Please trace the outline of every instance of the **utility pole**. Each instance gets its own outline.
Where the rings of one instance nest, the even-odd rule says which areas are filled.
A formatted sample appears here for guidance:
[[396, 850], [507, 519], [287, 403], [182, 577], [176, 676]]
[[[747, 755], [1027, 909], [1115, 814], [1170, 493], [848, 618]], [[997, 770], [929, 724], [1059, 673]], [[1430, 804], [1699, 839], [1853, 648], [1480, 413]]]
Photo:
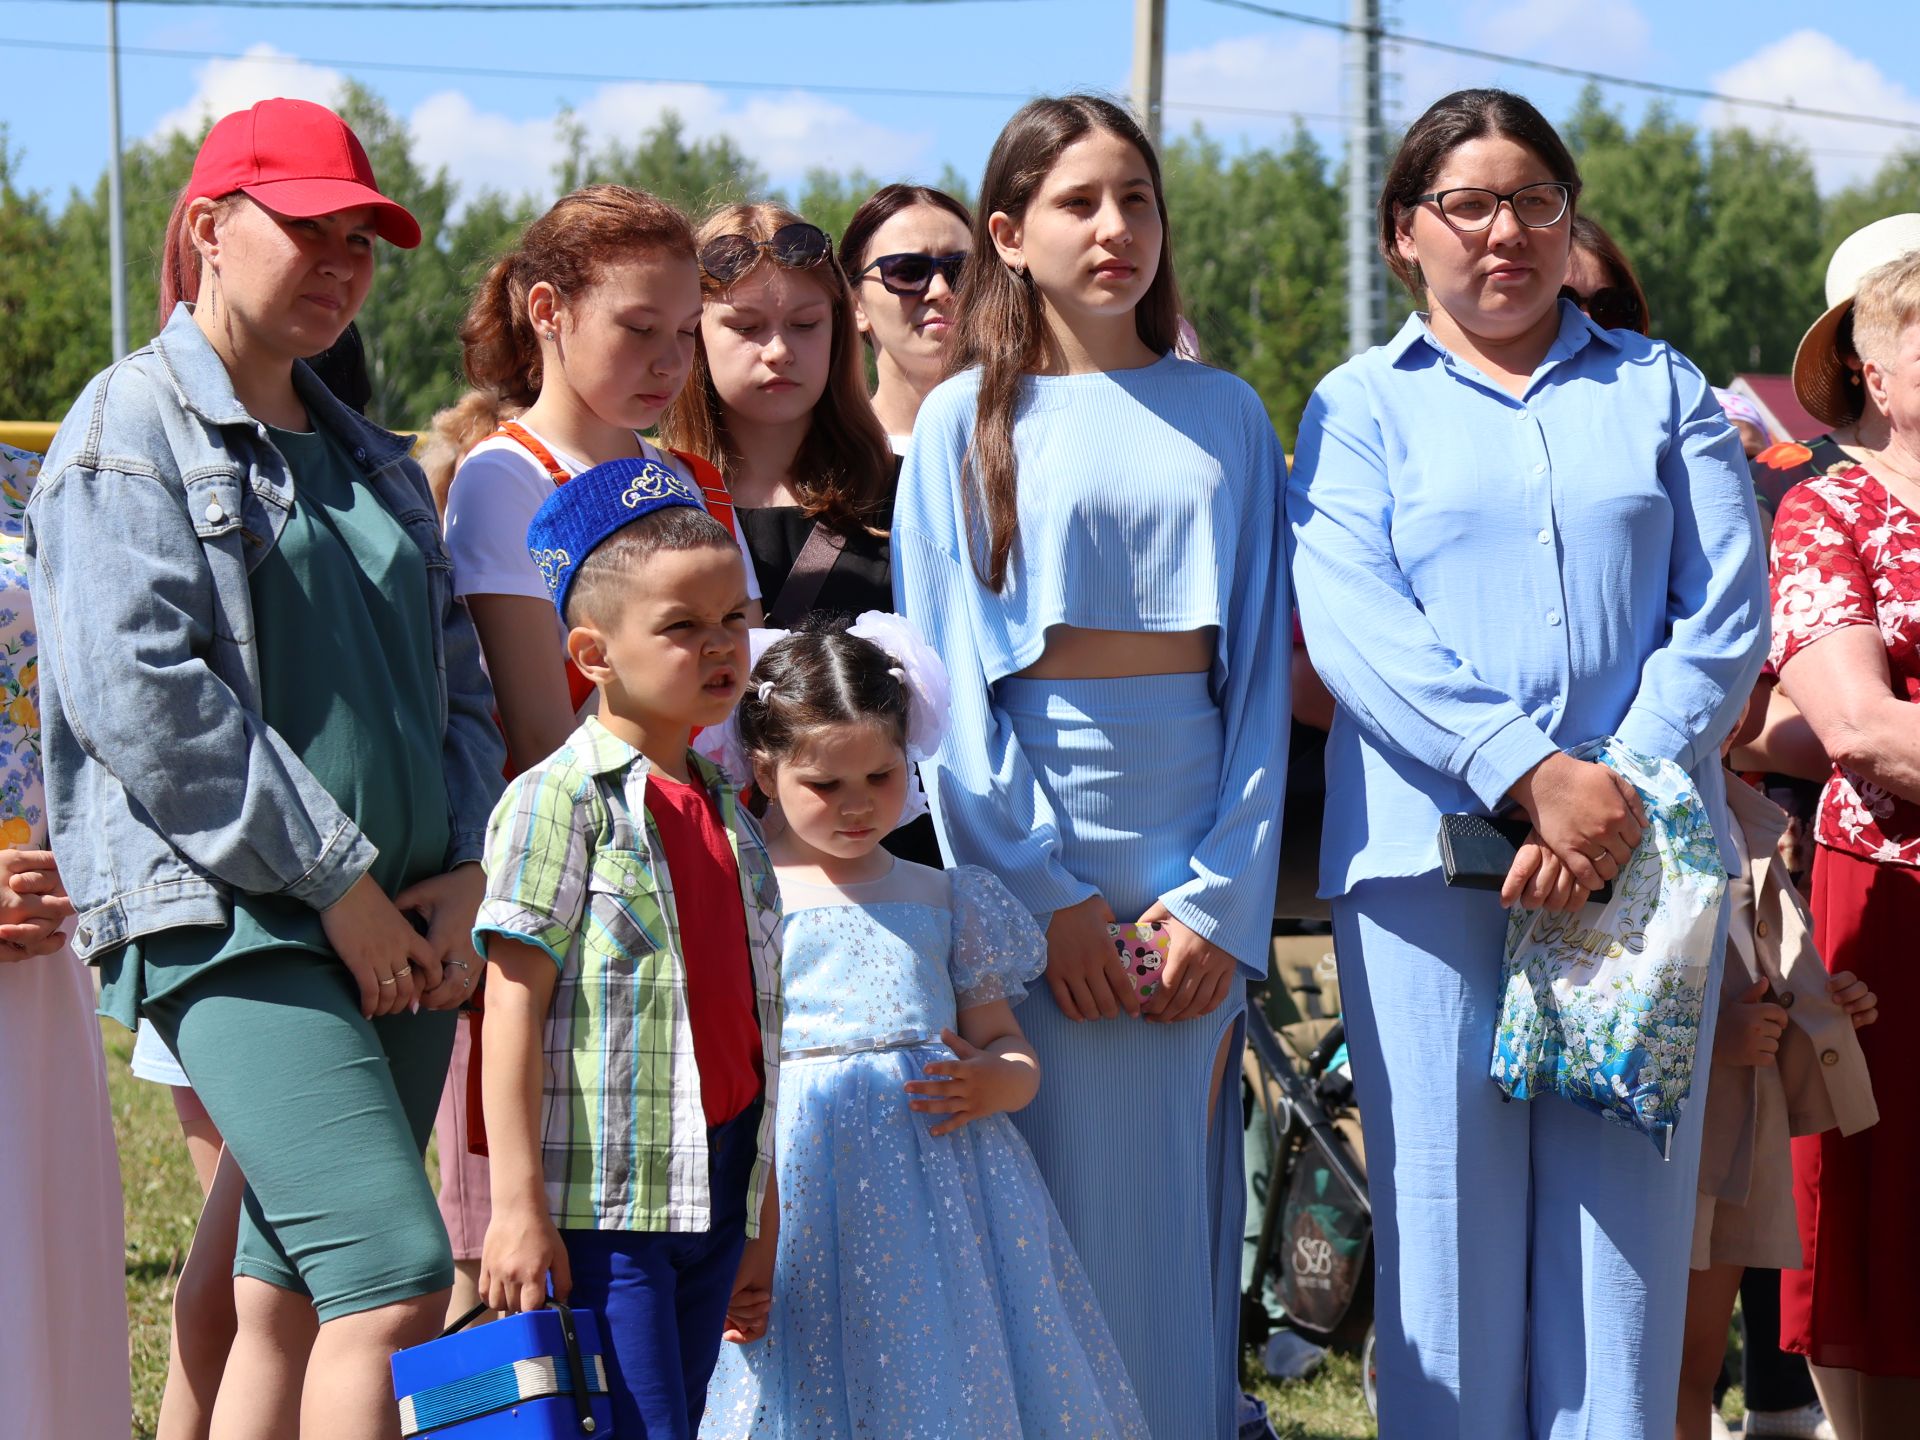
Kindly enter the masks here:
[[122, 167], [122, 136], [120, 112], [120, 83], [116, 0], [107, 0], [106, 7], [108, 35], [110, 160], [109, 173], [109, 229], [111, 336], [113, 358], [117, 360], [128, 354], [128, 331]]
[[1164, 54], [1166, 0], [1135, 0], [1134, 50], [1131, 93], [1132, 106], [1152, 145], [1158, 150], [1161, 138], [1162, 79]]
[[1348, 174], [1347, 179], [1347, 280], [1349, 351], [1356, 354], [1382, 341], [1386, 302], [1384, 267], [1377, 252], [1376, 209], [1383, 177], [1382, 40], [1380, 0], [1349, 0], [1349, 29], [1347, 41]]

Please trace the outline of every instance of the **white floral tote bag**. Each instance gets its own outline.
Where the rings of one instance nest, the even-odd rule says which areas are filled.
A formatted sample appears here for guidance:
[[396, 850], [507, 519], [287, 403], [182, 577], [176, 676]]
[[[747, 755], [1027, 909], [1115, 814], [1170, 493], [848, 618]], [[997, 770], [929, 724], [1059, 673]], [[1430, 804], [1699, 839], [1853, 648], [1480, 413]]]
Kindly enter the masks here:
[[1508, 922], [1502, 1001], [1491, 1065], [1493, 1079], [1515, 1101], [1554, 1094], [1647, 1136], [1665, 1155], [1691, 1087], [1721, 902], [1727, 881], [1713, 830], [1696, 787], [1678, 764], [1636, 753], [1609, 737], [1572, 751], [1576, 758], [1596, 760], [1619, 772], [1638, 789], [1650, 823], [1605, 903], [1590, 903], [1571, 915], [1515, 909]]

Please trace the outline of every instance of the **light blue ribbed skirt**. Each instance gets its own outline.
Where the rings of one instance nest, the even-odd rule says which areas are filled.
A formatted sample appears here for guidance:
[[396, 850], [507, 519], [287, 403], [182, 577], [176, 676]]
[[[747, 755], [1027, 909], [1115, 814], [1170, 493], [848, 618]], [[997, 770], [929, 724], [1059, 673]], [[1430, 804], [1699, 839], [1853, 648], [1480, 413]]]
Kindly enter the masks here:
[[[1167, 1026], [1120, 1018], [1077, 1024], [1064, 1019], [1044, 982], [1034, 986], [1016, 1013], [1042, 1062], [1039, 1097], [1013, 1118], [1031, 1147], [1090, 1279], [1156, 1440], [1233, 1440], [1238, 1386], [1239, 1255], [1244, 1204], [1237, 1092], [1245, 981], [1237, 977], [1227, 1000], [1209, 1016]], [[1137, 918], [1161, 895], [1189, 878], [1191, 854], [1213, 824], [1223, 752], [1222, 721], [1204, 673], [1103, 680], [1003, 679], [994, 694], [1037, 778], [1036, 809], [1051, 810], [1064, 837], [1064, 866], [1098, 888], [1122, 923]], [[1210, 1121], [1206, 1109], [1216, 1053], [1229, 1029], [1235, 1035], [1221, 1099]]]

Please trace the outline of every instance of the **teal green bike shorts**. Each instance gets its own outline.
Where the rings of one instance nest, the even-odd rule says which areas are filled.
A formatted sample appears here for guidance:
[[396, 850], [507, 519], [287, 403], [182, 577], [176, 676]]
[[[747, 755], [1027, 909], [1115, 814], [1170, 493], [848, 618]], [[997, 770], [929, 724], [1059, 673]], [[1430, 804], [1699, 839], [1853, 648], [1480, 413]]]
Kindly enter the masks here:
[[146, 1002], [144, 1011], [175, 1053], [247, 1180], [233, 1273], [311, 1296], [320, 1322], [448, 1289], [454, 1276], [451, 1248], [422, 1160], [451, 1058], [456, 1013], [424, 1010], [367, 1020], [360, 1013], [357, 986], [338, 958], [292, 949], [235, 957]]

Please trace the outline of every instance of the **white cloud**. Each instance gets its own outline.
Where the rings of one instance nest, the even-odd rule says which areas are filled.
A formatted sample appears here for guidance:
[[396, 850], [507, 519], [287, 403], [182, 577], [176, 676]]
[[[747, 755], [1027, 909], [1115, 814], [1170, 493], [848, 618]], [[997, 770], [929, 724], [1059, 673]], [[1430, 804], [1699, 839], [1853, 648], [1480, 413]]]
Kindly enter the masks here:
[[1344, 36], [1324, 30], [1296, 29], [1231, 38], [1167, 57], [1163, 87], [1167, 134], [1181, 133], [1196, 120], [1216, 134], [1240, 134], [1267, 139], [1291, 133], [1294, 122], [1290, 115], [1270, 116], [1236, 113], [1241, 110], [1306, 111], [1308, 127], [1322, 130], [1339, 121], [1316, 118], [1343, 114]]
[[1624, 65], [1645, 59], [1651, 35], [1650, 25], [1633, 0], [1524, 0], [1483, 18], [1475, 25], [1476, 43], [1483, 48], [1533, 59], [1592, 68]]
[[[777, 183], [790, 184], [815, 165], [844, 170], [859, 166], [883, 178], [913, 173], [928, 157], [931, 135], [896, 131], [866, 120], [845, 107], [801, 90], [735, 96], [700, 84], [610, 84], [575, 102], [575, 118], [585, 126], [590, 147], [612, 137], [633, 141], [671, 109], [680, 116], [691, 139], [728, 136]], [[550, 198], [553, 168], [562, 153], [555, 113], [520, 120], [484, 107], [488, 96], [476, 87], [479, 103], [467, 92], [449, 89], [422, 100], [409, 117], [417, 161], [428, 171], [443, 165], [469, 196], [481, 188]], [[164, 115], [152, 129], [155, 139], [176, 131], [196, 132], [206, 121], [278, 95], [336, 104], [347, 82], [340, 72], [302, 62], [264, 43], [249, 48], [241, 59], [213, 61], [198, 69], [196, 91], [186, 103]]]
[[[584, 127], [590, 149], [611, 138], [633, 141], [670, 111], [679, 116], [690, 139], [703, 140], [727, 135], [777, 183], [791, 183], [815, 165], [844, 170], [859, 166], [882, 177], [910, 173], [924, 158], [931, 142], [928, 135], [902, 133], [868, 121], [844, 107], [801, 91], [736, 99], [703, 84], [624, 84], [603, 86], [576, 104], [573, 117]], [[443, 165], [467, 195], [484, 188], [549, 198], [561, 144], [554, 114], [518, 120], [480, 108], [463, 92], [446, 90], [423, 101], [410, 116], [416, 159], [427, 171]]]
[[185, 104], [164, 114], [154, 126], [149, 138], [159, 139], [175, 132], [197, 133], [204, 124], [232, 112], [247, 109], [261, 99], [276, 97], [300, 98], [331, 106], [337, 101], [347, 82], [339, 71], [302, 62], [270, 45], [262, 42], [249, 47], [239, 59], [217, 59], [199, 68], [195, 93]]
[[[1710, 87], [1724, 94], [1778, 101], [1920, 123], [1920, 99], [1889, 77], [1870, 60], [1857, 56], [1823, 33], [1808, 28], [1785, 37], [1712, 77]], [[1809, 149], [1819, 185], [1826, 191], [1872, 174], [1887, 154], [1920, 141], [1916, 132], [1712, 103], [1703, 112], [1703, 122], [1713, 129], [1738, 127], [1781, 136]]]

